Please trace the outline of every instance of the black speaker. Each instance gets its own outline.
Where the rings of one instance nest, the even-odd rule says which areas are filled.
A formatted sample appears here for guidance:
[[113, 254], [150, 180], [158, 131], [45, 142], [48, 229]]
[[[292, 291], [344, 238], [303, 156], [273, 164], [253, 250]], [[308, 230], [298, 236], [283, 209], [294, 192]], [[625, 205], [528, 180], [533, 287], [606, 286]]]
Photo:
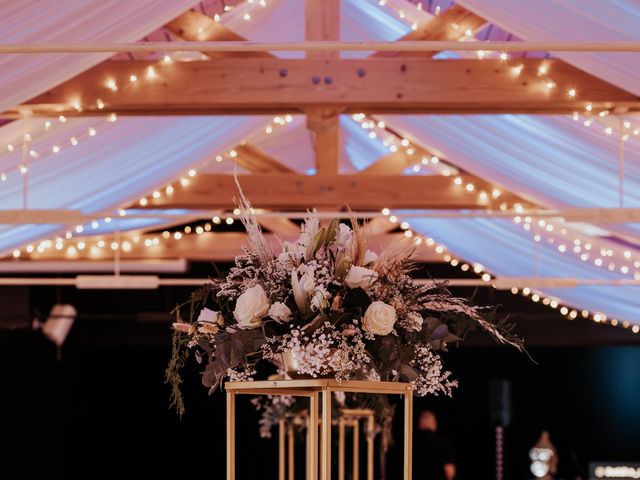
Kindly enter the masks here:
[[492, 425], [497, 426], [506, 427], [510, 425], [512, 415], [511, 398], [511, 385], [509, 381], [505, 380], [493, 380], [490, 382], [489, 389], [490, 414]]

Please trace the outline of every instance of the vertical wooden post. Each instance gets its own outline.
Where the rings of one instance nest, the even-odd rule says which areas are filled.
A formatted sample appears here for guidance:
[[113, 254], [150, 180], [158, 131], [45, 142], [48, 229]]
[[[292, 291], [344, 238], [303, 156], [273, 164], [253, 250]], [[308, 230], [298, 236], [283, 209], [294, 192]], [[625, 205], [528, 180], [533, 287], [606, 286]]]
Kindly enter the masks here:
[[279, 473], [278, 480], [285, 480], [285, 445], [286, 431], [285, 433], [286, 424], [285, 420], [279, 420]]
[[332, 414], [331, 410], [332, 406], [332, 392], [329, 387], [325, 387], [322, 391], [322, 429], [321, 464], [321, 480], [331, 480], [331, 430]]
[[[331, 173], [338, 173], [338, 168], [340, 149], [340, 141], [339, 112], [333, 109], [320, 108], [307, 112], [307, 127], [312, 133], [316, 156], [316, 168], [318, 174]], [[307, 41], [335, 41], [340, 39], [340, 0], [305, 0], [305, 36]], [[328, 52], [318, 51], [316, 52], [307, 52], [307, 57], [321, 59], [339, 58], [339, 51]], [[331, 84], [334, 80], [331, 76], [317, 77], [318, 84]]]
[[306, 110], [307, 120], [307, 127], [312, 134], [316, 158], [316, 169], [318, 175], [333, 175], [337, 174], [339, 169], [340, 147], [340, 111], [336, 109], [328, 107], [319, 107], [310, 110]]
[[226, 415], [227, 429], [226, 441], [227, 445], [227, 480], [235, 480], [235, 393], [228, 390], [226, 395], [227, 405]]
[[294, 430], [293, 425], [290, 421], [287, 431], [288, 437], [288, 464], [289, 480], [295, 480], [295, 462], [294, 439]]
[[[340, 0], [305, 0], [305, 36], [307, 41], [325, 41], [332, 40], [336, 41], [340, 39]], [[316, 51], [312, 52], [307, 52], [307, 57], [320, 58], [339, 58], [339, 51], [324, 52], [322, 51]]]
[[374, 416], [370, 415], [367, 420], [367, 480], [374, 480], [374, 433], [375, 427], [374, 420]]
[[319, 397], [317, 392], [312, 392], [310, 399], [309, 430], [309, 438], [308, 436], [309, 443], [308, 448], [310, 453], [308, 470], [309, 472], [309, 480], [317, 480], [318, 476], [318, 419]]
[[404, 404], [405, 408], [404, 415], [404, 480], [412, 480], [412, 454], [413, 406], [413, 391], [410, 389], [404, 393]]

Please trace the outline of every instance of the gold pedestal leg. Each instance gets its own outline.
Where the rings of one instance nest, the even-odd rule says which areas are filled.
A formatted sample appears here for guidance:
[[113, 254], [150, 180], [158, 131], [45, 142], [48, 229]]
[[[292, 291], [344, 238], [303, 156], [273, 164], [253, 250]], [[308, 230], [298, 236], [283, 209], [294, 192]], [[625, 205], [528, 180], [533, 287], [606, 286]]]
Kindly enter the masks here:
[[321, 480], [331, 480], [331, 411], [332, 406], [331, 403], [332, 393], [330, 388], [326, 388], [322, 390], [322, 434], [321, 457]]
[[413, 406], [413, 392], [410, 390], [404, 394], [404, 402], [405, 406], [404, 417], [404, 480], [412, 480], [412, 428]]
[[279, 480], [285, 480], [285, 441], [286, 435], [285, 428], [285, 420], [279, 420], [279, 477], [278, 475]]
[[367, 420], [367, 480], [374, 480], [374, 432], [375, 428], [373, 415], [370, 415]]
[[319, 397], [317, 392], [313, 392], [310, 398], [309, 429], [309, 435], [308, 439], [309, 443], [308, 447], [309, 451], [309, 459], [308, 463], [309, 480], [318, 480], [318, 417]]
[[338, 469], [339, 477], [338, 475], [339, 480], [345, 480], [345, 423], [344, 418], [341, 417], [338, 422], [339, 422], [339, 471]]
[[288, 425], [288, 462], [289, 480], [295, 480], [295, 466], [294, 443], [294, 433], [293, 424]]
[[353, 430], [353, 480], [359, 480], [359, 420], [353, 419]]
[[235, 480], [235, 393], [227, 391], [226, 397], [227, 401], [226, 419], [227, 425], [227, 433], [226, 437], [227, 447], [227, 480]]

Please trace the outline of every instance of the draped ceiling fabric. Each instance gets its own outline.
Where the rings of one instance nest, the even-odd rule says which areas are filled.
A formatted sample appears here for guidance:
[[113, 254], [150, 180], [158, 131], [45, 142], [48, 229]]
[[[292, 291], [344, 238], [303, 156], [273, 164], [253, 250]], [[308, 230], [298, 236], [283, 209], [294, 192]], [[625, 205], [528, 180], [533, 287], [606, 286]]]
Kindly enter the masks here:
[[[133, 42], [164, 25], [197, 2], [193, 0], [60, 0], [53, 2], [46, 0], [0, 2], [0, 44], [75, 42], [76, 43]], [[89, 54], [54, 54], [0, 55], [0, 112], [20, 104], [71, 78], [110, 57], [111, 53], [93, 53]]]
[[[640, 22], [640, 4], [635, 0], [460, 0], [460, 4], [466, 7], [488, 20], [527, 41], [580, 41], [591, 42], [614, 41], [637, 41]], [[610, 53], [558, 52], [553, 54], [579, 68], [635, 94], [640, 96], [640, 57], [635, 53]]]
[[[34, 138], [31, 147], [38, 151], [50, 153], [53, 145], [68, 145], [57, 154], [47, 153], [31, 163], [29, 170], [29, 208], [77, 209], [87, 214], [109, 212], [136, 200], [158, 187], [171, 181], [237, 144], [255, 129], [266, 124], [269, 119], [261, 116], [247, 117], [169, 117], [121, 118], [115, 123], [93, 118], [71, 119]], [[64, 232], [70, 226], [52, 225], [25, 225], [20, 227], [4, 225], [0, 227], [0, 252], [6, 254], [15, 248], [30, 242]], [[22, 209], [22, 176], [13, 167], [20, 162], [20, 153], [0, 155], [0, 170], [8, 171], [8, 179], [0, 185], [0, 203], [3, 209]], [[14, 123], [0, 128], [0, 145], [8, 143], [20, 127], [19, 122]], [[156, 223], [155, 219], [143, 220], [121, 220], [123, 229]], [[81, 140], [75, 148], [67, 144], [72, 135]], [[224, 163], [216, 164], [216, 169], [232, 170], [232, 166]], [[92, 127], [97, 131], [95, 136], [86, 138], [85, 132]]]
[[[262, 133], [266, 118], [182, 118], [120, 118], [115, 125], [96, 120], [99, 134], [82, 145], [33, 162], [30, 174], [30, 205], [80, 209], [89, 212], [112, 209], [138, 198], [245, 138], [300, 173], [313, 173], [312, 145], [301, 118], [267, 136]], [[564, 117], [519, 115], [479, 116], [387, 116], [387, 123], [458, 166], [549, 207], [618, 205], [616, 138], [603, 135], [604, 119], [587, 128]], [[480, 263], [497, 276], [530, 275], [585, 278], [623, 278], [543, 242], [533, 247], [531, 233], [506, 220], [416, 219], [403, 212], [416, 231], [429, 235], [466, 260]], [[621, 0], [590, 1], [566, 0], [531, 2], [523, 0], [462, 0], [464, 4], [508, 32], [526, 40], [628, 40], [639, 23], [640, 6]], [[74, 20], [81, 23], [88, 17], [102, 15], [101, 30], [77, 38], [63, 37], [68, 41], [134, 41], [187, 8], [191, 2], [98, 2], [110, 11], [108, 15], [91, 1], [79, 7], [85, 14]], [[269, 0], [267, 8], [245, 2], [222, 17], [223, 23], [253, 41], [300, 41], [304, 40], [303, 2], [296, 0]], [[66, 55], [48, 59], [46, 75], [39, 75], [37, 57], [20, 56], [14, 72], [0, 60], [0, 90], [12, 93], [1, 98], [9, 106], [29, 98], [102, 60], [95, 55], [71, 57]], [[384, 8], [375, 0], [342, 0], [341, 39], [346, 40], [396, 40], [410, 31], [410, 24], [397, 18], [397, 9], [416, 9], [406, 0], [389, 0]], [[577, 308], [586, 308], [640, 324], [639, 288], [598, 286], [544, 291]], [[48, 9], [36, 2], [24, 7], [0, 4], [0, 40], [6, 42], [63, 40], [49, 34], [55, 18], [43, 18]], [[576, 66], [634, 93], [640, 94], [634, 73], [640, 71], [638, 60], [620, 54], [558, 54]], [[348, 173], [364, 169], [389, 151], [348, 117], [341, 118], [343, 146], [341, 170]], [[69, 226], [42, 225], [0, 228], [0, 250], [5, 252], [38, 238], [45, 238]], [[626, 145], [626, 206], [640, 206], [639, 144], [633, 137]], [[21, 207], [20, 176], [14, 174], [20, 158], [0, 154], [0, 170], [10, 168], [14, 173], [0, 191], [0, 203], [4, 209]], [[40, 132], [36, 140], [49, 149], [57, 134], [68, 139], [73, 129], [86, 129], [90, 120], [70, 120], [50, 133]], [[19, 124], [0, 127], [0, 146], [20, 136]], [[637, 234], [635, 226], [605, 225], [603, 233]], [[34, 36], [11, 30], [15, 36], [5, 35], [4, 22], [30, 31]], [[212, 164], [205, 171], [228, 170], [228, 166]], [[152, 12], [140, 19], [141, 12], [153, 4]], [[363, 52], [343, 53], [342, 57], [359, 57]], [[60, 9], [58, 21], [74, 6]], [[291, 57], [301, 53], [276, 52], [278, 56]], [[144, 226], [141, 221], [130, 220], [136, 228]], [[151, 225], [165, 221], [149, 218]], [[75, 28], [62, 29], [72, 36]], [[250, 13], [251, 21], [244, 20], [244, 13]], [[35, 30], [44, 32], [37, 39]]]

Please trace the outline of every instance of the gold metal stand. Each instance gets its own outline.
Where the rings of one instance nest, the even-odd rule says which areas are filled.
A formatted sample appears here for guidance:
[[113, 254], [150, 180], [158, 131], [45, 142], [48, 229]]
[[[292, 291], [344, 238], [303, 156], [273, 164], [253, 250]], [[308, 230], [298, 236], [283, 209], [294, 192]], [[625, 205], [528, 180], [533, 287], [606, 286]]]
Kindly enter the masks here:
[[[331, 408], [332, 394], [337, 391], [388, 395], [393, 394], [403, 395], [405, 406], [404, 465], [404, 480], [412, 480], [412, 424], [413, 392], [410, 384], [397, 382], [343, 381], [324, 379], [314, 379], [312, 380], [296, 380], [241, 382], [228, 382], [225, 386], [227, 393], [227, 480], [235, 480], [235, 398], [236, 394], [257, 395], [282, 395], [306, 397], [310, 398], [307, 449], [307, 476], [309, 480], [331, 480], [331, 437], [332, 415]], [[373, 474], [373, 436], [368, 434], [367, 441], [371, 453], [368, 457], [370, 480]], [[318, 432], [319, 426], [321, 430], [320, 455], [320, 477], [318, 477]], [[285, 441], [283, 425], [281, 425], [279, 442], [283, 453]], [[359, 436], [354, 434], [354, 451], [359, 452]], [[322, 423], [319, 422], [318, 405], [321, 401], [322, 406], [321, 413]], [[284, 459], [280, 456], [281, 463], [280, 474], [284, 473]], [[359, 466], [355, 466], [359, 462], [354, 462], [354, 475], [359, 473]], [[368, 429], [372, 428], [373, 416], [368, 419]], [[290, 455], [290, 473], [292, 470], [292, 456]], [[291, 439], [288, 447], [292, 449]], [[344, 454], [340, 457], [343, 461]]]

